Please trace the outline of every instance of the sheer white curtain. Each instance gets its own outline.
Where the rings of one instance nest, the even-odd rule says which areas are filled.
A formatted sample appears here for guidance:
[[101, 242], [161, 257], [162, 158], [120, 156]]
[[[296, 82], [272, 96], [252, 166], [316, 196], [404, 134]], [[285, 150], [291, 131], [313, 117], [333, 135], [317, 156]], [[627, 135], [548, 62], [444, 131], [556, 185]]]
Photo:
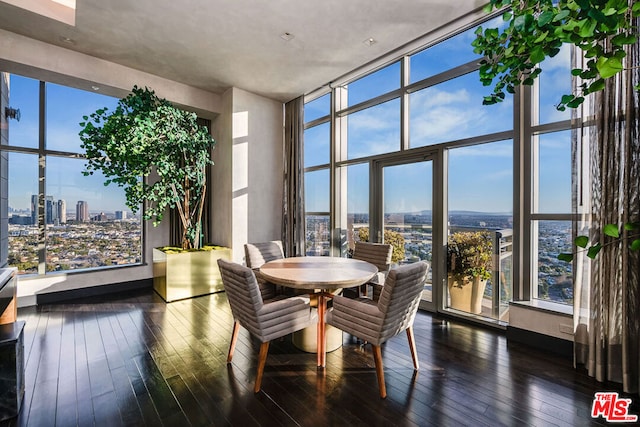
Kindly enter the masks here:
[[[625, 392], [637, 394], [640, 381], [640, 253], [629, 249], [629, 236], [639, 231], [623, 231], [622, 238], [617, 240], [603, 235], [603, 225], [610, 223], [619, 224], [640, 222], [640, 151], [639, 98], [638, 91], [633, 88], [640, 83], [640, 46], [636, 44], [627, 48], [626, 69], [616, 77], [607, 82], [605, 90], [588, 99], [587, 114], [590, 118], [579, 136], [574, 139], [574, 183], [578, 189], [583, 182], [589, 182], [588, 191], [575, 192], [585, 198], [576, 197], [574, 204], [577, 214], [577, 234], [588, 232], [592, 241], [602, 242], [604, 247], [594, 260], [590, 261], [583, 254], [576, 260], [574, 296], [575, 363], [586, 367], [590, 375], [601, 381], [611, 381], [621, 383]], [[586, 147], [589, 156], [579, 155], [581, 147]], [[581, 164], [589, 161], [588, 171]], [[583, 169], [588, 176], [580, 176]]]
[[305, 244], [305, 220], [304, 197], [304, 97], [301, 96], [285, 104], [285, 130], [284, 153], [284, 191], [282, 239], [285, 256], [302, 256], [306, 255]]

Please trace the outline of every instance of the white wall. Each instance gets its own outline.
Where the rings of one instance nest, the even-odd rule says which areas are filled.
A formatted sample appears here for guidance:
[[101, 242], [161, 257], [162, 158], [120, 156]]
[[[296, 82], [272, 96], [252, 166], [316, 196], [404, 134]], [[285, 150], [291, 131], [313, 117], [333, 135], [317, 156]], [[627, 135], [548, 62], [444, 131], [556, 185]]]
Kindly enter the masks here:
[[234, 261], [242, 262], [244, 255], [243, 245], [248, 242], [258, 242], [281, 239], [283, 189], [283, 104], [237, 88], [231, 88], [222, 97], [223, 112], [214, 123], [214, 136], [217, 137], [218, 145], [214, 151], [214, 187], [215, 197], [213, 235], [214, 241], [232, 247]]
[[[571, 313], [571, 307], [561, 307], [557, 304], [552, 304], [537, 300], [527, 302], [519, 302], [511, 303], [509, 307], [509, 326], [515, 328], [521, 329], [569, 341], [573, 341], [573, 332], [574, 330], [573, 317]], [[557, 311], [560, 309], [565, 309], [562, 311]]]
[[232, 225], [233, 221], [230, 203], [232, 196], [232, 181], [233, 169], [232, 164], [233, 154], [232, 150], [233, 144], [232, 134], [233, 130], [233, 90], [228, 90], [221, 96], [221, 113], [212, 124], [212, 133], [216, 143], [212, 158], [214, 162], [212, 173], [212, 217], [211, 231], [212, 243], [232, 247], [233, 240]]
[[[231, 89], [222, 96], [146, 73], [8, 32], [0, 29], [0, 70], [88, 90], [93, 85], [99, 86], [101, 93], [120, 97], [125, 96], [134, 85], [150, 87], [160, 96], [197, 113], [202, 117], [214, 120], [214, 137], [218, 143], [214, 153], [215, 160], [212, 204], [214, 211], [213, 236], [217, 242], [241, 250], [246, 238], [250, 236], [260, 239], [280, 239], [282, 167], [282, 104], [238, 89]], [[20, 278], [18, 285], [19, 306], [34, 305], [38, 294], [140, 280], [152, 279], [152, 248], [168, 244], [168, 221], [164, 221], [158, 228], [149, 223], [145, 224], [145, 259], [143, 265], [90, 272], [52, 274], [45, 277]], [[247, 134], [242, 137], [232, 137], [239, 128], [233, 126], [234, 112], [247, 112]], [[231, 179], [239, 186], [239, 176], [245, 176], [245, 189], [232, 194]], [[232, 156], [235, 142], [246, 148], [247, 157], [243, 160], [241, 155]], [[239, 206], [242, 191], [247, 196], [243, 210]]]

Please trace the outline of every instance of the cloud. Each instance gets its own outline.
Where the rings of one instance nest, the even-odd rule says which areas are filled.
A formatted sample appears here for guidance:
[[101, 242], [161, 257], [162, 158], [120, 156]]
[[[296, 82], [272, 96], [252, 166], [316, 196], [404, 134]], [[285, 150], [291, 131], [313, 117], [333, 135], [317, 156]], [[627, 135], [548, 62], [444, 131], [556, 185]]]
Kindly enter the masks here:
[[477, 158], [475, 157], [506, 158], [513, 158], [513, 146], [511, 140], [507, 140], [472, 146], [449, 149], [451, 159], [455, 159], [463, 157], [470, 157]]
[[571, 144], [571, 130], [566, 130], [562, 131], [539, 135], [539, 143], [542, 149], [543, 146], [545, 150], [549, 149], [564, 150], [570, 150]]
[[400, 105], [398, 99], [361, 111], [348, 116], [348, 158], [356, 158], [370, 155], [379, 154], [396, 151], [400, 149]]
[[[479, 92], [470, 90], [466, 88], [447, 90], [447, 82], [441, 86], [432, 87], [412, 94], [411, 99], [411, 117], [410, 126], [411, 146], [415, 147], [451, 141], [511, 129], [512, 99], [509, 98], [502, 103], [495, 106], [482, 106], [482, 96]], [[463, 81], [455, 83], [456, 85], [468, 83]], [[470, 77], [466, 76], [462, 78], [468, 81]], [[477, 78], [473, 73], [472, 78]]]
[[563, 44], [561, 48], [559, 53], [555, 56], [547, 59], [542, 62], [541, 66], [544, 71], [564, 70], [568, 71], [570, 66], [571, 60], [571, 49], [569, 44]]
[[383, 130], [398, 126], [400, 117], [400, 107], [399, 100], [397, 99], [351, 114], [347, 117], [349, 133], [364, 131], [376, 131]]

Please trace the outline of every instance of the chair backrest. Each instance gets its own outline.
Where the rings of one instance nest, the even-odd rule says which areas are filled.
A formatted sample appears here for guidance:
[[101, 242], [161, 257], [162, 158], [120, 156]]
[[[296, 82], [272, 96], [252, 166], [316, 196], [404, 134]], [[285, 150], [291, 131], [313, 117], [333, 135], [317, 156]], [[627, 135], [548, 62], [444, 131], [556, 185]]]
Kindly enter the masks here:
[[244, 245], [245, 253], [245, 261], [248, 267], [254, 269], [261, 267], [265, 263], [270, 261], [284, 258], [284, 253], [282, 243], [281, 241], [268, 241], [270, 242], [254, 243], [248, 243]]
[[217, 260], [223, 283], [232, 312], [234, 318], [244, 327], [255, 336], [261, 337], [260, 323], [258, 317], [258, 311], [263, 307], [263, 301], [255, 275], [252, 270], [239, 264], [221, 259]]
[[412, 326], [418, 308], [428, 269], [430, 265], [426, 260], [414, 263], [403, 265], [390, 270], [378, 302], [378, 308], [383, 316], [382, 325], [379, 337], [381, 343]]
[[392, 246], [388, 244], [372, 243], [356, 241], [354, 249], [353, 258], [369, 262], [377, 267], [380, 272], [387, 272], [390, 268], [392, 256]]

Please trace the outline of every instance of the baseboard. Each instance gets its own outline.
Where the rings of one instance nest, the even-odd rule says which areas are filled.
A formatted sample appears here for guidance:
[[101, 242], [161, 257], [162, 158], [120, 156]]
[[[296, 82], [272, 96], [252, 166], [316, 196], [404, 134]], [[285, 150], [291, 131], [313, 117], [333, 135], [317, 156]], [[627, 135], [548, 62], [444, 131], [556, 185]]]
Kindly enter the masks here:
[[573, 342], [571, 341], [539, 333], [510, 326], [507, 326], [506, 333], [507, 340], [530, 346], [534, 348], [566, 357], [571, 358], [573, 357]]
[[40, 294], [36, 295], [36, 305], [45, 304], [56, 303], [83, 298], [112, 294], [151, 288], [153, 287], [153, 278], [145, 279], [126, 282], [74, 289]]

